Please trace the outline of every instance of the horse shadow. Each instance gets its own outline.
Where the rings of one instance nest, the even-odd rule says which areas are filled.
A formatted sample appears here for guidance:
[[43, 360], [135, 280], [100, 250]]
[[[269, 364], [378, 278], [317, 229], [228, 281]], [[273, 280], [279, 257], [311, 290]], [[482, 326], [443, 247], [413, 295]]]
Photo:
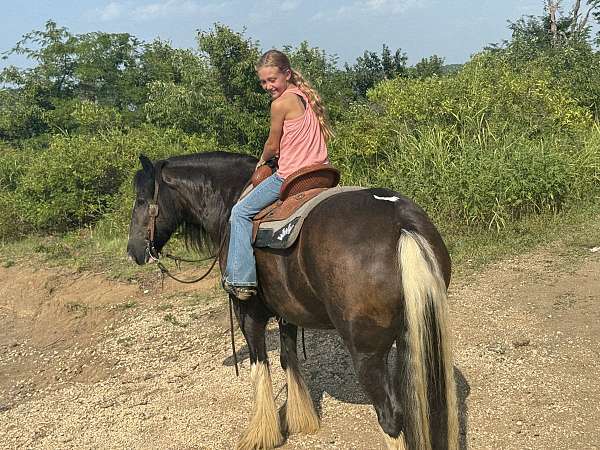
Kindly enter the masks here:
[[[299, 333], [298, 353], [301, 367], [317, 412], [321, 415], [323, 397], [325, 393], [339, 401], [352, 404], [372, 404], [360, 385], [355, 373], [350, 355], [338, 333], [333, 330], [305, 330], [306, 360], [303, 356], [302, 340]], [[460, 370], [455, 365], [454, 370], [459, 411], [459, 449], [468, 450], [468, 410], [467, 399], [470, 393], [470, 385]], [[275, 329], [268, 329], [266, 335], [267, 351], [280, 350], [279, 332]], [[236, 354], [239, 363], [249, 358], [248, 346], [244, 345]], [[229, 356], [222, 363], [227, 366], [233, 366], [234, 362], [233, 356]]]

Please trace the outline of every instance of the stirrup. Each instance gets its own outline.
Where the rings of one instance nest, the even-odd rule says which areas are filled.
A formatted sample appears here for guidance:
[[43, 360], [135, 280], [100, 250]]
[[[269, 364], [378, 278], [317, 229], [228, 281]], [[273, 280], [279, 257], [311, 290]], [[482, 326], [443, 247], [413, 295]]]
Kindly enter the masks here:
[[223, 279], [222, 282], [222, 286], [225, 291], [241, 301], [246, 301], [248, 300], [257, 293], [257, 288], [253, 286], [236, 286], [230, 283]]

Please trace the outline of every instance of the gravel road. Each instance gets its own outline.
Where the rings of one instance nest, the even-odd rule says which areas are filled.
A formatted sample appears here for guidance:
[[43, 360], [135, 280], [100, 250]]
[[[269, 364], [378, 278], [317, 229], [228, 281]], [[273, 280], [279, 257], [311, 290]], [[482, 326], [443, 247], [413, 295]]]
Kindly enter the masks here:
[[[239, 332], [236, 340], [242, 371], [237, 379], [232, 363], [225, 298], [218, 287], [216, 277], [191, 288], [167, 283], [162, 291], [158, 284], [122, 283], [106, 279], [102, 274], [80, 273], [25, 264], [0, 269], [0, 407], [0, 448], [63, 449], [99, 448], [114, 449], [231, 449], [248, 420], [252, 402], [247, 350]], [[456, 371], [460, 394], [462, 448], [475, 449], [600, 449], [600, 307], [600, 253], [555, 243], [513, 259], [501, 261], [478, 272], [453, 281], [450, 293]], [[322, 428], [316, 435], [291, 435], [282, 449], [384, 449], [374, 413], [357, 382], [347, 353], [335, 333], [306, 330], [307, 361], [301, 364], [322, 418]], [[268, 345], [278, 405], [285, 400], [284, 375], [280, 368], [276, 326], [269, 326]]]

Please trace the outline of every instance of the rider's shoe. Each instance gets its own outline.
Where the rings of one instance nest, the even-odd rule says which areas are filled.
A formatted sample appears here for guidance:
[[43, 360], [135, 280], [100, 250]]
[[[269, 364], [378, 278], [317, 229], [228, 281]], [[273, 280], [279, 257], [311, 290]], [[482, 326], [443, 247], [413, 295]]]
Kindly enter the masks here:
[[227, 280], [223, 279], [222, 282], [223, 289], [228, 293], [232, 295], [241, 301], [245, 301], [249, 300], [252, 296], [256, 295], [257, 291], [256, 287], [252, 286], [236, 286], [228, 282]]

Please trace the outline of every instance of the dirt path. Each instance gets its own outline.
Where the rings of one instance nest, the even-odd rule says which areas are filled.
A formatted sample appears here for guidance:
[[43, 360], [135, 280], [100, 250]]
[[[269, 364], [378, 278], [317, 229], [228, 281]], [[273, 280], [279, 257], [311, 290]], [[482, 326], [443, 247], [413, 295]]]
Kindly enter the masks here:
[[[188, 291], [169, 283], [162, 293], [154, 286], [140, 288], [137, 283], [125, 284], [106, 280], [104, 276], [23, 266], [0, 269], [0, 448], [108, 448], [231, 449], [246, 423], [252, 405], [246, 349], [239, 333], [237, 341], [241, 362], [241, 377], [236, 379], [231, 360], [225, 302], [214, 278]], [[600, 449], [600, 308], [600, 253], [553, 243], [550, 247], [490, 266], [480, 273], [455, 281], [451, 289], [455, 358], [463, 416], [463, 449]], [[356, 380], [347, 355], [335, 333], [306, 331], [308, 359], [303, 365], [306, 379], [319, 406], [323, 427], [315, 436], [291, 435], [283, 449], [383, 449], [374, 413]], [[281, 391], [285, 383], [278, 359], [278, 335], [272, 326], [268, 342], [276, 393]], [[281, 392], [277, 400], [282, 405], [286, 393]]]

